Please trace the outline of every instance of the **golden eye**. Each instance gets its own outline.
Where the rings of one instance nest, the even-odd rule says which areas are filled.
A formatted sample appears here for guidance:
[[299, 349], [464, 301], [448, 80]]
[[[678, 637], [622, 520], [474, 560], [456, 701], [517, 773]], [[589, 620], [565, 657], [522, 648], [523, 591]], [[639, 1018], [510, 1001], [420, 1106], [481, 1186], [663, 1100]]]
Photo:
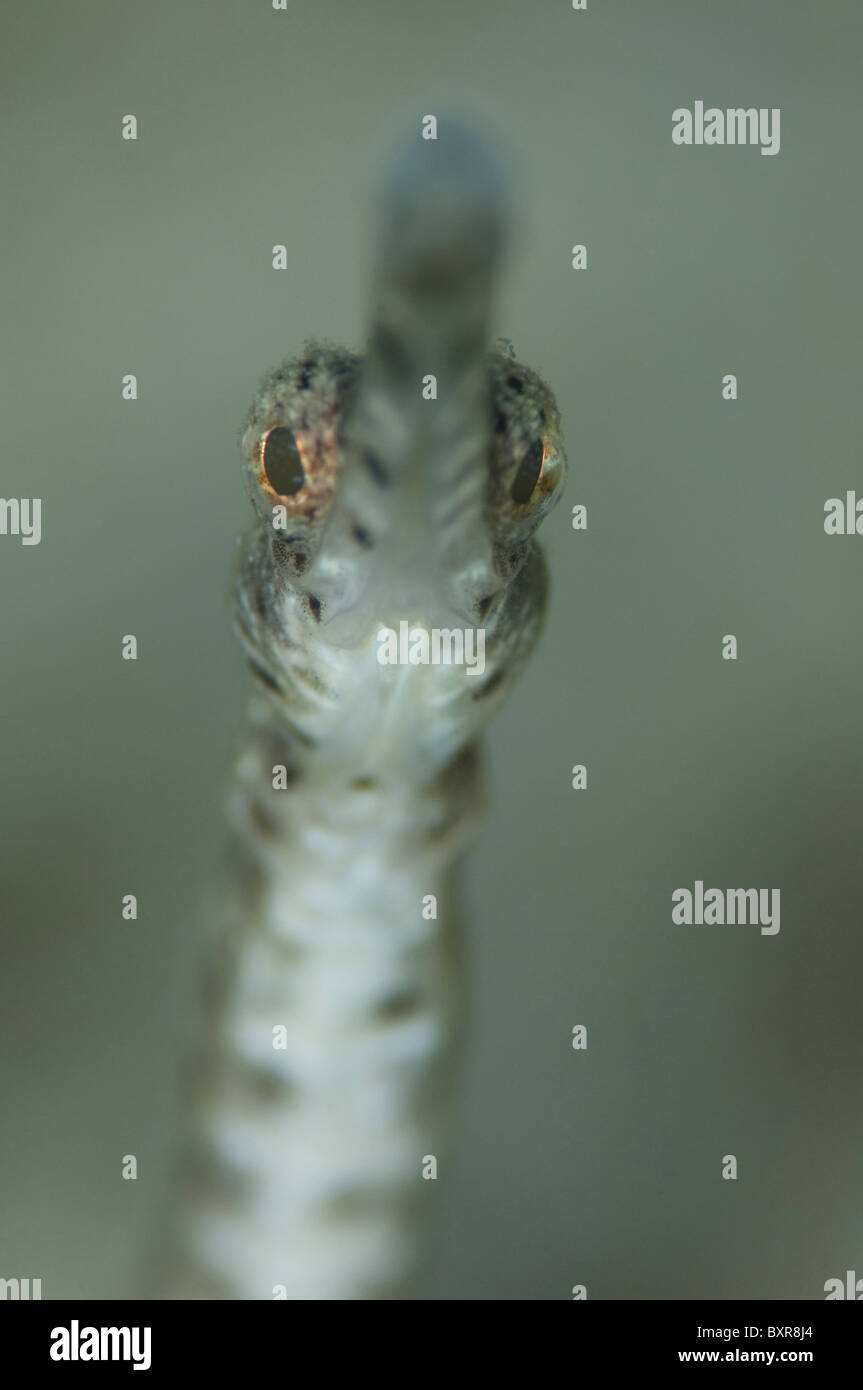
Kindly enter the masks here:
[[262, 465], [269, 484], [276, 493], [283, 496], [293, 495], [301, 491], [306, 482], [306, 476], [293, 432], [288, 428], [280, 426], [270, 430], [263, 439], [261, 449]]
[[511, 488], [511, 500], [518, 505], [523, 505], [530, 500], [542, 470], [544, 449], [542, 439], [537, 438], [526, 452], [520, 464]]

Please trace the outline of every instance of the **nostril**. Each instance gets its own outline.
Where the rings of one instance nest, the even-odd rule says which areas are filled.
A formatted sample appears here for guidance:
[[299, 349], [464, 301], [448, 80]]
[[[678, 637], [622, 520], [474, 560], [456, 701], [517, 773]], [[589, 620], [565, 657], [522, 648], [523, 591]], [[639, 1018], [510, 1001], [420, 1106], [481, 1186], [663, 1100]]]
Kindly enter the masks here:
[[485, 619], [497, 596], [494, 592], [476, 601], [474, 605], [478, 616], [480, 620]]

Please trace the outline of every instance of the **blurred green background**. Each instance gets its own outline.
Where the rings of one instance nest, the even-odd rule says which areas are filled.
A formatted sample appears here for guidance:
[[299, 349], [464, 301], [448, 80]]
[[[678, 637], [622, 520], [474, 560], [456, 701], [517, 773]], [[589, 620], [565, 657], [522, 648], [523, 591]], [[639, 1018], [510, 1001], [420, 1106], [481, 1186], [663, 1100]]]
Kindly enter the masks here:
[[[457, 1141], [439, 1179], [440, 1213], [422, 1296], [434, 1299], [566, 1299], [577, 1282], [594, 1298], [823, 1298], [824, 1280], [863, 1267], [860, 851], [863, 829], [861, 538], [824, 536], [824, 500], [863, 486], [859, 442], [862, 8], [852, 0], [594, 1], [580, 14], [565, 0], [374, 0], [370, 5], [295, 0], [280, 14], [265, 0], [86, 0], [73, 6], [7, 4], [2, 15], [2, 495], [43, 498], [42, 544], [0, 537], [2, 887], [0, 1276], [42, 1277], [44, 1297], [122, 1295], [160, 1209], [199, 893], [223, 841], [218, 799], [249, 684], [226, 614], [235, 537], [252, 519], [241, 486], [236, 435], [258, 378], [310, 335], [362, 346], [372, 223], [369, 189], [381, 138], [454, 105], [486, 114], [514, 171], [522, 231], [494, 326], [559, 394], [571, 468], [565, 500], [543, 531], [554, 585], [547, 631], [532, 664], [487, 738], [492, 815], [467, 870], [471, 1021], [463, 1068]], [[782, 108], [781, 152], [672, 146], [671, 111], [694, 103]], [[699, 878], [711, 885], [781, 888], [782, 928], [672, 926], [671, 892]], [[138, 635], [138, 663], [119, 659], [123, 634]], [[138, 923], [121, 920], [121, 896], [138, 894]], [[139, 117], [138, 143], [120, 140], [123, 114]], [[588, 791], [570, 790], [573, 763], [588, 764]], [[738, 374], [740, 400], [721, 401], [724, 373]], [[120, 400], [124, 373], [138, 375], [140, 400]], [[121, 1181], [123, 1154], [139, 1157], [138, 1183]], [[737, 634], [739, 661], [720, 660], [723, 634]], [[587, 533], [569, 527], [574, 503], [589, 506]], [[571, 1050], [573, 1024], [589, 1026], [588, 1052]], [[738, 1156], [739, 1181], [721, 1181], [723, 1154]], [[288, 271], [270, 269], [275, 242], [288, 245]], [[575, 242], [588, 245], [588, 270], [569, 267]]]

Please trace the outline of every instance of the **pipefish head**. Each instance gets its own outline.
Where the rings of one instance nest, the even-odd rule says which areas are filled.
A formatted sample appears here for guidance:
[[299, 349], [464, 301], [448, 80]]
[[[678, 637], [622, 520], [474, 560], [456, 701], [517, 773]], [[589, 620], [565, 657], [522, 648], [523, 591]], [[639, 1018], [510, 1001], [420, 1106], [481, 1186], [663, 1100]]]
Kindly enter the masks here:
[[265, 378], [248, 415], [242, 442], [247, 486], [260, 524], [253, 562], [245, 566], [241, 590], [241, 630], [269, 668], [277, 642], [310, 640], [334, 652], [356, 650], [379, 628], [404, 618], [437, 629], [483, 625], [494, 685], [521, 663], [536, 635], [544, 599], [544, 572], [533, 534], [559, 498], [566, 468], [554, 396], [538, 375], [503, 348], [489, 348], [489, 319], [508, 222], [505, 183], [495, 158], [463, 127], [440, 120], [437, 141], [416, 140], [405, 150], [384, 193], [365, 356], [314, 342]]

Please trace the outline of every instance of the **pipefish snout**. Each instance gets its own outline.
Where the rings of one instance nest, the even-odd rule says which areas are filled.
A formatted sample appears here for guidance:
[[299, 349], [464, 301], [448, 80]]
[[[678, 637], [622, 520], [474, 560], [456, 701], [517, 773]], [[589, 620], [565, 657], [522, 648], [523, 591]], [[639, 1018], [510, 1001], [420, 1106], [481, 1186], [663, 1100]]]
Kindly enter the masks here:
[[235, 621], [256, 685], [231, 781], [232, 873], [211, 923], [198, 1071], [190, 1102], [192, 1139], [178, 1196], [174, 1250], [165, 1288], [168, 1297], [354, 1299], [400, 1296], [415, 1266], [422, 1215], [445, 1143], [447, 1099], [457, 1030], [459, 969], [451, 874], [477, 829], [480, 797], [476, 738], [507, 694], [537, 639], [545, 603], [545, 570], [534, 532], [559, 497], [565, 466], [556, 401], [539, 377], [504, 348], [489, 347], [489, 320], [508, 226], [505, 183], [493, 158], [467, 129], [440, 119], [433, 140], [417, 135], [395, 166], [383, 203], [366, 354], [313, 343], [265, 377], [248, 415], [242, 441], [244, 476], [257, 520], [242, 549], [236, 590]]

